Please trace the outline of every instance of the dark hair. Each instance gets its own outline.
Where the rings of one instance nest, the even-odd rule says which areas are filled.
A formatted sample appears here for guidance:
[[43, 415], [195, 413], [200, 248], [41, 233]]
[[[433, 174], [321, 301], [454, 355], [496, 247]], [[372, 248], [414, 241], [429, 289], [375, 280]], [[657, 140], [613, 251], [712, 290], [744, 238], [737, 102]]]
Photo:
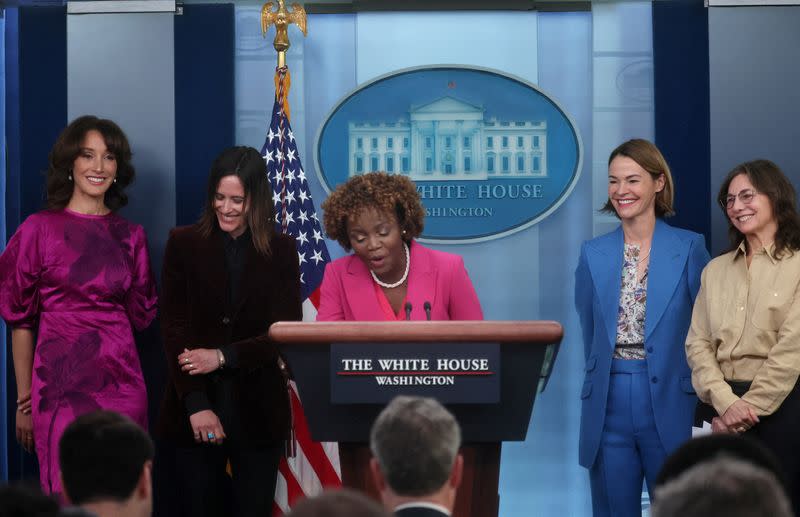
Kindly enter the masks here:
[[320, 495], [302, 500], [289, 511], [288, 517], [391, 517], [391, 514], [375, 501], [360, 493], [346, 488], [334, 490], [326, 490]]
[[445, 485], [451, 475], [461, 443], [461, 433], [459, 425], [454, 416], [435, 399], [423, 397], [397, 396], [381, 412], [372, 426], [370, 437], [370, 448], [389, 487], [397, 494], [403, 496], [425, 496], [435, 493]]
[[122, 502], [128, 499], [136, 487], [146, 463], [152, 461], [154, 454], [153, 442], [145, 431], [129, 418], [115, 412], [100, 410], [80, 416], [67, 427], [59, 441], [59, 460], [65, 492], [73, 504], [79, 505], [96, 501], [109, 500]]
[[252, 147], [238, 146], [225, 149], [212, 163], [208, 183], [206, 205], [198, 223], [202, 235], [208, 237], [219, 227], [214, 208], [214, 200], [220, 181], [227, 176], [238, 176], [243, 186], [247, 205], [246, 220], [251, 233], [253, 244], [257, 251], [267, 257], [270, 253], [270, 241], [274, 233], [274, 211], [270, 183], [267, 177], [266, 163], [259, 152]]
[[59, 504], [55, 499], [42, 493], [41, 489], [37, 486], [23, 482], [0, 486], [0, 516], [5, 517], [57, 517], [59, 514]]
[[730, 171], [720, 188], [718, 196], [718, 200], [728, 221], [728, 233], [731, 247], [726, 251], [734, 251], [745, 238], [743, 234], [737, 230], [727, 215], [727, 211], [724, 206], [730, 184], [734, 178], [742, 174], [746, 174], [756, 191], [767, 196], [771, 204], [773, 216], [777, 224], [777, 229], [775, 237], [775, 256], [780, 256], [785, 252], [792, 253], [800, 248], [800, 218], [797, 211], [796, 202], [796, 192], [792, 184], [778, 166], [771, 161], [762, 159], [741, 163]]
[[[651, 175], [653, 182], [663, 175], [665, 181], [663, 189], [655, 195], [655, 214], [658, 218], [674, 215], [673, 203], [674, 199], [674, 185], [670, 169], [660, 150], [652, 143], [644, 139], [631, 139], [621, 144], [611, 152], [608, 161], [609, 167], [614, 158], [621, 156], [630, 158]], [[600, 211], [613, 214], [618, 216], [609, 198]]]
[[724, 455], [741, 460], [762, 468], [772, 473], [784, 488], [789, 488], [778, 461], [770, 450], [760, 443], [751, 438], [744, 436], [721, 434], [713, 434], [692, 439], [684, 443], [665, 460], [655, 481], [654, 490], [679, 477], [694, 466]]
[[336, 240], [346, 251], [351, 249], [348, 231], [348, 220], [352, 217], [356, 217], [363, 211], [370, 208], [396, 216], [400, 229], [406, 231], [402, 238], [407, 242], [421, 234], [424, 227], [424, 210], [419, 195], [413, 182], [406, 176], [377, 172], [372, 172], [351, 177], [347, 182], [339, 185], [321, 205], [324, 212], [324, 222], [325, 230], [329, 237]]
[[123, 190], [135, 180], [135, 170], [131, 163], [131, 151], [127, 137], [117, 124], [110, 120], [90, 115], [86, 115], [73, 120], [61, 133], [49, 153], [49, 165], [47, 175], [47, 207], [53, 209], [61, 209], [67, 206], [73, 194], [75, 184], [70, 178], [74, 162], [81, 152], [81, 147], [88, 132], [94, 130], [101, 134], [110, 153], [114, 155], [117, 165], [115, 180], [105, 193], [104, 203], [110, 210], [115, 211], [127, 205], [129, 199]]

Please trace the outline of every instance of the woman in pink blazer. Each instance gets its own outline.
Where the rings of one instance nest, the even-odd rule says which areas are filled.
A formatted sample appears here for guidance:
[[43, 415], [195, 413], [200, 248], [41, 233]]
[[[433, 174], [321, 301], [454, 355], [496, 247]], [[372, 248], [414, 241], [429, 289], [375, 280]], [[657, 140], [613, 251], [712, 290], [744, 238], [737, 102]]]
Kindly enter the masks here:
[[353, 177], [336, 189], [323, 204], [325, 229], [328, 235], [354, 254], [336, 260], [326, 266], [317, 321], [463, 320], [480, 320], [484, 317], [477, 296], [460, 256], [426, 248], [414, 240], [423, 230], [424, 210], [414, 184], [407, 177], [382, 173], [369, 173]]

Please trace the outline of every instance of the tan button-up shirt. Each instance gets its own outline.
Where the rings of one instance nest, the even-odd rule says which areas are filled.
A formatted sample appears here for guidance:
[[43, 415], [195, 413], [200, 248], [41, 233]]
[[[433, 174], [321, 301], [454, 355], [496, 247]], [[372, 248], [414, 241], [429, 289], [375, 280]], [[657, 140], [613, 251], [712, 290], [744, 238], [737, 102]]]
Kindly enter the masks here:
[[800, 252], [784, 252], [782, 257], [776, 257], [772, 246], [755, 254], [748, 269], [746, 260], [744, 242], [738, 249], [712, 260], [703, 271], [700, 290], [696, 300], [686, 344], [688, 362], [692, 370], [692, 382], [699, 398], [712, 405], [721, 416], [737, 398], [725, 380], [752, 381], [752, 386], [742, 399], [754, 406], [759, 415], [769, 415], [776, 411], [797, 381], [800, 367]]

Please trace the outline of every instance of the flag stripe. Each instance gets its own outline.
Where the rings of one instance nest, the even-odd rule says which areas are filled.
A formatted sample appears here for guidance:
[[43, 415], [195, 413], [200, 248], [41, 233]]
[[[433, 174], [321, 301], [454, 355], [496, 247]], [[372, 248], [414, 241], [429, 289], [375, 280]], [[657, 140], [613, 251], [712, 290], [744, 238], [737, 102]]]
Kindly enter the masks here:
[[305, 493], [300, 483], [288, 463], [287, 458], [283, 458], [281, 462], [280, 469], [283, 475], [287, 485], [287, 500], [290, 507], [300, 498], [304, 497]]
[[289, 511], [287, 492], [286, 481], [281, 472], [279, 466], [279, 469], [277, 477], [275, 497], [273, 503], [273, 511], [272, 513], [273, 517], [278, 517], [283, 515]]
[[[341, 485], [340, 475], [335, 470], [330, 459], [321, 444], [312, 440], [309, 428], [307, 424], [306, 418], [303, 412], [296, 412], [295, 418], [297, 439], [299, 445], [312, 464], [316, 467], [316, 473], [323, 487]], [[293, 389], [292, 396], [293, 409], [300, 406], [299, 399]]]
[[320, 493], [323, 489], [315, 470], [315, 466], [311, 464], [301, 448], [298, 447], [298, 453], [293, 457], [287, 459], [287, 464], [291, 475], [293, 475], [298, 484], [299, 489], [305, 494], [313, 494]]
[[310, 294], [309, 299], [315, 308], [319, 308], [320, 298], [320, 289], [316, 289], [315, 291]]
[[[311, 296], [303, 302], [303, 321], [311, 322], [316, 320], [317, 310], [316, 306], [312, 303]], [[315, 291], [316, 294], [319, 290]]]

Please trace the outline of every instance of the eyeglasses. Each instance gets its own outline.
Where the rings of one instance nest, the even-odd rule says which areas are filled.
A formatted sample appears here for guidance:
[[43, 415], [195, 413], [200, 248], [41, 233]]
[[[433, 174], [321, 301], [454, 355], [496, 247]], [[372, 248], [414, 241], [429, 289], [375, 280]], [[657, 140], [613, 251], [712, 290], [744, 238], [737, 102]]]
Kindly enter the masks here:
[[758, 193], [756, 191], [749, 189], [740, 191], [737, 195], [730, 194], [725, 197], [719, 199], [719, 203], [722, 208], [728, 210], [734, 207], [735, 201], [737, 197], [743, 204], [748, 205], [752, 202], [754, 198]]

